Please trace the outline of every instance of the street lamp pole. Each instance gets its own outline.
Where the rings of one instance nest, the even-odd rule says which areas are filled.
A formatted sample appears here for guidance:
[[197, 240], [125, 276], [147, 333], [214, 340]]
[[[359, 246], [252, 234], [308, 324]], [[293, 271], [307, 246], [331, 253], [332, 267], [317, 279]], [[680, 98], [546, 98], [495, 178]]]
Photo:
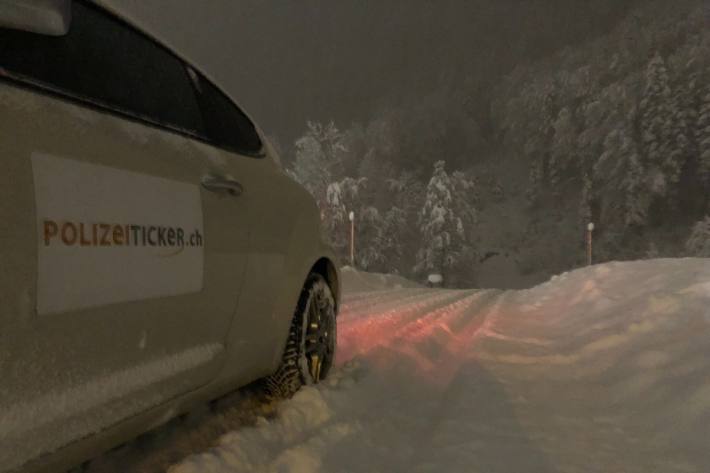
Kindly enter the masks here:
[[349, 214], [349, 219], [351, 223], [350, 253], [351, 267], [355, 267], [354, 257], [355, 257], [354, 245], [355, 231], [355, 214], [352, 210]]
[[593, 261], [592, 244], [592, 240], [593, 232], [595, 227], [594, 223], [590, 222], [587, 227], [588, 232], [587, 239], [587, 247], [588, 265], [591, 266]]

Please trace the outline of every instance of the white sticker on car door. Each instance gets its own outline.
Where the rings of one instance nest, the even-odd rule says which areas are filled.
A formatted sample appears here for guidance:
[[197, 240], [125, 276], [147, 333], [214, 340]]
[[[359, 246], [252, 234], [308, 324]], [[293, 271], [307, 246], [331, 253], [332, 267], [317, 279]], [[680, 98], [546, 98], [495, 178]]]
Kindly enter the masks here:
[[55, 313], [116, 303], [200, 292], [203, 286], [204, 250], [205, 240], [200, 189], [195, 185], [113, 168], [35, 153], [32, 157], [37, 217], [38, 260], [37, 309], [39, 314]]

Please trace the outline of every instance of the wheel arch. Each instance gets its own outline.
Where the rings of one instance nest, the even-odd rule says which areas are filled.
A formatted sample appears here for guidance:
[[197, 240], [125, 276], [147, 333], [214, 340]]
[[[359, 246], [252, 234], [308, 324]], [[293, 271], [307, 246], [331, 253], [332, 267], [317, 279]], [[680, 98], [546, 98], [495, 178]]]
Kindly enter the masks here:
[[329, 257], [322, 257], [317, 260], [309, 270], [309, 274], [314, 273], [321, 275], [328, 283], [334, 296], [336, 304], [336, 315], [339, 308], [341, 299], [341, 286], [339, 274], [335, 264]]

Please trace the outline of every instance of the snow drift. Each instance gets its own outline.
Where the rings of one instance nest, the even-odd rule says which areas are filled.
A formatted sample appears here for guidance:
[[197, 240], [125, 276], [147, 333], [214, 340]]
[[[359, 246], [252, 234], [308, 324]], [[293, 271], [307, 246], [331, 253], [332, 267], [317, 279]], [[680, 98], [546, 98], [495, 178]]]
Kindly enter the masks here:
[[355, 269], [350, 266], [341, 267], [341, 281], [343, 290], [345, 294], [351, 294], [361, 292], [370, 292], [381, 291], [391, 289], [414, 288], [422, 287], [421, 285], [398, 275], [362, 272]]
[[710, 461], [710, 342], [710, 262], [699, 258], [604, 264], [561, 275], [538, 287], [522, 291], [456, 291], [400, 288], [385, 291], [350, 293], [344, 302], [340, 319], [339, 367], [322, 387], [308, 387], [278, 407], [278, 416], [224, 436], [214, 448], [171, 467], [170, 473], [250, 472], [612, 472], [706, 472]]

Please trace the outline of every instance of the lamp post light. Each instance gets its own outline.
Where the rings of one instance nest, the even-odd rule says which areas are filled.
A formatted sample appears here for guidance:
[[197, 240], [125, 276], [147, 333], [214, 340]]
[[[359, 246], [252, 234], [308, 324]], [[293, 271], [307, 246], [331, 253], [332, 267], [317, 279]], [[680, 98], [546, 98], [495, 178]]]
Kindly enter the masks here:
[[354, 257], [355, 257], [354, 245], [355, 229], [355, 214], [352, 210], [349, 214], [349, 220], [351, 223], [350, 247], [350, 253], [351, 267], [355, 267]]
[[587, 227], [587, 247], [588, 265], [592, 265], [593, 260], [592, 245], [592, 240], [593, 232], [595, 228], [594, 222], [590, 222]]

